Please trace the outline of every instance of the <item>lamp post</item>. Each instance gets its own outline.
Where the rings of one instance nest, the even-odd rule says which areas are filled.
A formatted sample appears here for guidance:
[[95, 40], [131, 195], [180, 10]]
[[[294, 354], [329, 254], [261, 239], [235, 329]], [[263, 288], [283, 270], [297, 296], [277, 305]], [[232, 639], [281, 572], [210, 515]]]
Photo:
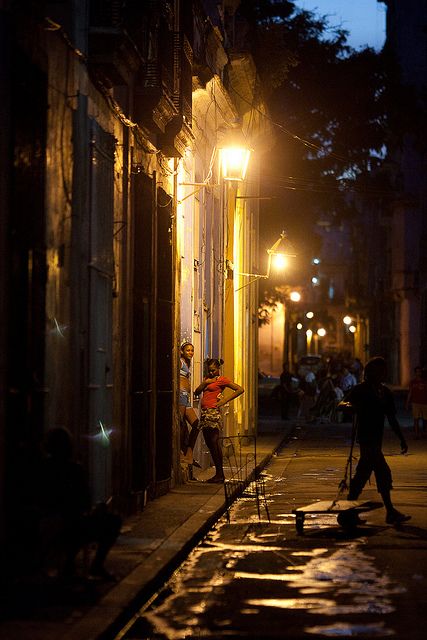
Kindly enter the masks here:
[[320, 339], [326, 336], [326, 329], [322, 327], [319, 327], [316, 333], [315, 340], [315, 345], [316, 349], [315, 350], [315, 354], [318, 355], [319, 353], [319, 339]]
[[307, 355], [309, 355], [311, 351], [311, 344], [313, 336], [313, 332], [311, 329], [307, 329], [306, 332], [307, 351]]

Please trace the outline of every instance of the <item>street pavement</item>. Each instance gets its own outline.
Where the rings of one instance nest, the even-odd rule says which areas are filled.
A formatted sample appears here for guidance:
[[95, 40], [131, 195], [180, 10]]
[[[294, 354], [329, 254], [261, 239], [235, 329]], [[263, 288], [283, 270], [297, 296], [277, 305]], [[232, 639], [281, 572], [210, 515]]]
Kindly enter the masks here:
[[[414, 640], [424, 638], [427, 621], [427, 517], [426, 512], [427, 466], [427, 439], [414, 441], [410, 432], [406, 433], [410, 447], [408, 455], [402, 456], [395, 436], [387, 432], [384, 449], [394, 476], [393, 497], [397, 508], [412, 516], [410, 521], [398, 527], [386, 525], [383, 507], [362, 514], [363, 523], [353, 530], [341, 529], [334, 514], [314, 514], [306, 519], [303, 535], [297, 533], [293, 509], [318, 500], [331, 500], [338, 496], [338, 487], [342, 479], [351, 438], [351, 426], [347, 424], [309, 424], [296, 429], [291, 439], [272, 459], [265, 470], [268, 512], [261, 501], [261, 519], [254, 498], [239, 498], [232, 507], [229, 522], [223, 517], [191, 554], [156, 598], [140, 610], [116, 636], [114, 640], [129, 640], [195, 638], [285, 638], [289, 640], [330, 637], [361, 638], [386, 637]], [[378, 495], [374, 486], [369, 484], [361, 497], [378, 503]]]
[[[215, 525], [225, 510], [223, 487], [200, 481], [187, 483], [147, 505], [142, 513], [126, 522], [121, 535], [108, 559], [107, 568], [119, 578], [116, 584], [89, 583], [85, 579], [68, 586], [45, 578], [11, 591], [5, 603], [7, 611], [0, 625], [0, 637], [4, 640], [86, 640], [117, 637], [148, 638], [155, 635], [134, 635], [133, 623], [156, 629], [155, 614], [145, 610], [144, 604], [206, 535], [217, 548], [223, 571], [229, 559], [224, 544], [241, 540], [243, 545], [267, 542], [273, 547], [285, 545], [286, 551], [274, 550], [261, 555], [284, 556], [285, 565], [272, 566], [277, 576], [284, 573], [290, 556], [306, 579], [299, 582], [300, 600], [295, 605], [295, 595], [281, 599], [279, 621], [269, 635], [251, 635], [252, 628], [248, 621], [254, 613], [271, 610], [275, 581], [256, 579], [251, 575], [229, 580], [229, 584], [256, 584], [250, 602], [242, 609], [240, 591], [232, 591], [224, 597], [218, 584], [224, 608], [213, 617], [207, 604], [206, 587], [215, 595], [216, 585], [209, 579], [204, 589], [196, 589], [203, 597], [197, 604], [209, 613], [207, 622], [190, 611], [193, 621], [189, 626], [189, 636], [229, 637], [237, 627], [239, 637], [278, 637], [283, 631], [284, 619], [292, 619], [294, 638], [308, 626], [302, 622], [311, 606], [312, 630], [303, 633], [325, 635], [324, 617], [328, 615], [330, 636], [345, 637], [347, 620], [335, 598], [311, 596], [319, 591], [319, 579], [306, 578], [315, 570], [322, 574], [331, 563], [339, 567], [362, 564], [367, 571], [354, 581], [360, 592], [352, 596], [359, 604], [359, 617], [365, 617], [371, 605], [370, 617], [381, 616], [362, 629], [362, 637], [391, 635], [403, 620], [410, 632], [401, 637], [416, 639], [420, 636], [427, 613], [426, 565], [427, 517], [425, 507], [427, 483], [427, 437], [414, 441], [407, 417], [402, 421], [410, 448], [407, 456], [398, 455], [398, 443], [387, 434], [386, 449], [395, 479], [393, 495], [398, 509], [411, 514], [412, 520], [400, 529], [384, 526], [384, 509], [375, 510], [364, 516], [368, 524], [359, 530], [348, 551], [348, 535], [336, 525], [334, 516], [307, 517], [304, 536], [297, 536], [292, 509], [309, 502], [335, 497], [342, 476], [349, 445], [351, 427], [347, 424], [311, 424], [298, 427], [293, 419], [284, 423], [272, 415], [260, 420], [257, 447], [257, 461], [265, 468], [270, 524], [262, 507], [259, 522], [254, 499], [238, 500], [233, 507], [230, 525], [224, 517]], [[182, 633], [189, 621], [184, 597], [178, 618], [184, 622], [160, 637], [185, 637]], [[360, 600], [370, 584], [384, 605]], [[344, 592], [351, 587], [334, 574], [328, 583], [338, 584]], [[363, 497], [378, 500], [374, 487], [368, 487]], [[375, 576], [387, 576], [381, 592]], [[199, 480], [206, 479], [213, 471], [199, 471]], [[194, 557], [206, 543], [202, 543], [191, 556], [190, 567]], [[130, 618], [129, 631], [119, 634]], [[241, 574], [254, 574], [254, 570], [242, 568]], [[321, 605], [330, 613], [318, 614]], [[350, 617], [358, 617], [354, 604]], [[327, 558], [324, 568], [315, 564]], [[228, 609], [232, 603], [238, 619]], [[353, 625], [348, 635], [358, 635]], [[218, 538], [220, 530], [225, 537], [225, 543]], [[176, 618], [167, 610], [167, 620]], [[132, 617], [142, 607], [143, 614]], [[309, 596], [304, 604], [301, 593]], [[221, 622], [212, 628], [212, 620]], [[232, 620], [227, 628], [223, 620]], [[301, 558], [307, 567], [300, 568]]]

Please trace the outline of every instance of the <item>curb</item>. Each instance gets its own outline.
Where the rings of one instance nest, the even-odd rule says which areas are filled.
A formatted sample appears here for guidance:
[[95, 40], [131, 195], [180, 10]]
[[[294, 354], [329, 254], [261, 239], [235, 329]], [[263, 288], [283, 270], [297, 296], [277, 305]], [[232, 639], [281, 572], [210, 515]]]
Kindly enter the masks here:
[[[62, 635], [62, 640], [113, 640], [128, 621], [161, 588], [188, 555], [201, 541], [215, 524], [227, 511], [227, 506], [222, 485], [205, 504], [183, 524], [176, 529], [155, 551], [108, 592], [80, 621], [75, 623], [69, 631]], [[265, 468], [276, 452], [288, 442], [296, 425], [289, 425], [289, 429], [277, 442], [273, 449], [263, 457], [251, 476]], [[233, 496], [233, 501], [238, 498], [240, 491]]]

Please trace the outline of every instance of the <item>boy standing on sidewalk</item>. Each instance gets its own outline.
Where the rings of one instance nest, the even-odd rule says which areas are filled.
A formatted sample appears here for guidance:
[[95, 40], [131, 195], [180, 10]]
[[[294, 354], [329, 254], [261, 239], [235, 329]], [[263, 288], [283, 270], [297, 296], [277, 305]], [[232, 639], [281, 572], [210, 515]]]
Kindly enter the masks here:
[[374, 357], [367, 363], [364, 373], [364, 381], [352, 388], [343, 401], [349, 403], [354, 410], [356, 418], [357, 438], [360, 448], [360, 457], [354, 477], [350, 481], [349, 500], [357, 500], [372, 472], [374, 472], [378, 491], [382, 497], [386, 511], [386, 524], [398, 524], [410, 519], [410, 516], [400, 513], [393, 505], [391, 500], [392, 478], [391, 471], [384, 457], [382, 446], [384, 427], [384, 420], [386, 416], [390, 426], [399, 439], [402, 453], [406, 453], [408, 448], [396, 417], [396, 411], [392, 392], [384, 384], [386, 372], [386, 364], [383, 357]]

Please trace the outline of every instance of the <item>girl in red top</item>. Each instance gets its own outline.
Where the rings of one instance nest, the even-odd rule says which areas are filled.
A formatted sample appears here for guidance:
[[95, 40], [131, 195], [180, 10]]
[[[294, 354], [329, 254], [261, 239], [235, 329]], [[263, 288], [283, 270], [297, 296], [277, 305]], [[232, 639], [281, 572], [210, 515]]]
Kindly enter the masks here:
[[[216, 471], [214, 476], [207, 481], [210, 483], [221, 483], [224, 481], [223, 461], [222, 449], [219, 441], [220, 430], [222, 429], [222, 417], [220, 409], [224, 405], [244, 393], [244, 388], [235, 383], [228, 378], [220, 375], [220, 367], [223, 363], [223, 360], [211, 359], [207, 359], [207, 366], [208, 374], [195, 391], [195, 395], [199, 395], [203, 392], [201, 403], [201, 415], [199, 424], [213, 460]], [[225, 388], [230, 388], [234, 393], [226, 397], [222, 395]]]

